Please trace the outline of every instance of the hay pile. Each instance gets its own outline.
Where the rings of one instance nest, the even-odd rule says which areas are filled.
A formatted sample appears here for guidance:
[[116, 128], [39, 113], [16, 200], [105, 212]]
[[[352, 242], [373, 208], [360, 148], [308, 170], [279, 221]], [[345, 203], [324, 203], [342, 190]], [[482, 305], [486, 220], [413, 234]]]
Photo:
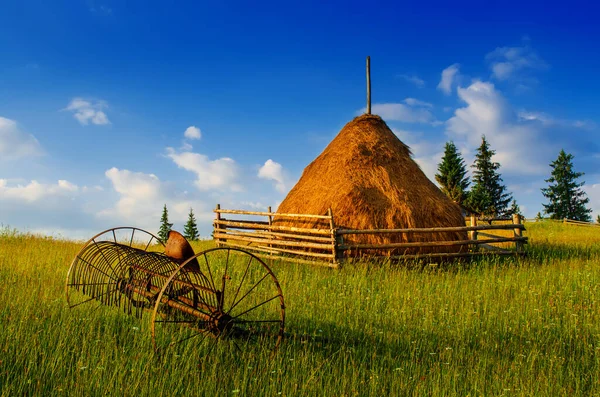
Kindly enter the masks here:
[[[379, 116], [371, 115], [362, 115], [349, 122], [319, 156], [306, 167], [300, 179], [280, 205], [277, 212], [282, 213], [327, 214], [328, 207], [332, 209], [336, 227], [350, 229], [420, 228], [466, 226], [459, 206], [446, 197], [426, 176], [411, 157], [410, 149], [400, 141]], [[445, 232], [432, 234], [373, 235], [346, 235], [345, 243], [378, 243], [467, 240], [466, 232]], [[274, 224], [313, 228], [329, 228], [329, 224], [317, 221], [275, 219]], [[464, 247], [443, 247], [423, 249], [405, 249], [390, 254], [409, 254], [435, 252], [457, 252]]]

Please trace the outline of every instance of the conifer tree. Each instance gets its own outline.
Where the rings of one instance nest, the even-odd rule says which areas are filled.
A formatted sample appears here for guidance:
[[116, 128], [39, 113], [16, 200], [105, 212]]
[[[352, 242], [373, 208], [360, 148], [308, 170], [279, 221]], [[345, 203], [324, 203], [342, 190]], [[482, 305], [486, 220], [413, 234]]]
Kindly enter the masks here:
[[600, 224], [600, 213], [598, 216], [597, 214], [596, 223]]
[[468, 207], [478, 214], [484, 216], [502, 216], [507, 214], [508, 206], [512, 199], [512, 195], [506, 192], [506, 186], [503, 185], [501, 176], [498, 171], [500, 164], [491, 160], [496, 151], [491, 150], [485, 136], [482, 136], [482, 142], [477, 151], [475, 161], [472, 168], [474, 168], [473, 177], [473, 187], [469, 195], [468, 202]]
[[438, 172], [435, 176], [436, 181], [440, 184], [442, 192], [446, 194], [449, 198], [459, 204], [463, 203], [467, 196], [467, 189], [470, 183], [468, 179], [466, 167], [464, 160], [458, 151], [454, 143], [450, 141], [446, 143], [444, 155], [440, 164], [438, 164]]
[[581, 188], [585, 182], [578, 183], [576, 180], [585, 174], [581, 172], [575, 172], [573, 169], [573, 154], [568, 154], [561, 150], [557, 159], [550, 164], [552, 170], [550, 179], [544, 180], [549, 183], [549, 187], [541, 189], [544, 196], [549, 200], [549, 204], [543, 204], [545, 212], [553, 219], [564, 219], [564, 218], [581, 221], [590, 222], [591, 218], [590, 214], [592, 210], [586, 207], [589, 199]]
[[536, 215], [535, 219], [537, 220], [535, 221], [539, 221], [543, 220], [543, 218], [541, 212], [538, 212]]
[[190, 208], [190, 214], [189, 212], [188, 220], [184, 228], [184, 237], [189, 240], [193, 241], [198, 240], [199, 235], [196, 222], [195, 216], [194, 216], [192, 208]]
[[168, 238], [169, 231], [170, 231], [173, 225], [173, 224], [168, 222], [168, 211], [165, 203], [163, 210], [161, 218], [161, 223], [160, 228], [158, 233], [158, 237], [164, 242], [166, 242]]

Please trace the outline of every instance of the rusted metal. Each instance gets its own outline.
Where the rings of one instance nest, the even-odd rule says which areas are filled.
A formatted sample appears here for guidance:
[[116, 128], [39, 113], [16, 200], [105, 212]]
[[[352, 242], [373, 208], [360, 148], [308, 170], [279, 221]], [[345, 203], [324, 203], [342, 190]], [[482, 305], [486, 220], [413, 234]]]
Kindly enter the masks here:
[[[119, 307], [128, 314], [142, 317], [144, 311], [152, 311], [151, 326], [153, 342], [156, 349], [194, 341], [199, 344], [209, 336], [213, 342], [228, 341], [237, 349], [253, 341], [270, 344], [276, 349], [282, 340], [285, 318], [285, 306], [281, 288], [273, 272], [260, 258], [245, 250], [227, 247], [211, 249], [195, 254], [185, 239], [181, 241], [180, 234], [171, 235], [163, 253], [164, 244], [155, 236], [138, 228], [113, 228], [99, 234], [88, 241], [73, 260], [67, 276], [67, 302], [71, 308], [90, 302]], [[130, 234], [120, 238], [123, 233]]]

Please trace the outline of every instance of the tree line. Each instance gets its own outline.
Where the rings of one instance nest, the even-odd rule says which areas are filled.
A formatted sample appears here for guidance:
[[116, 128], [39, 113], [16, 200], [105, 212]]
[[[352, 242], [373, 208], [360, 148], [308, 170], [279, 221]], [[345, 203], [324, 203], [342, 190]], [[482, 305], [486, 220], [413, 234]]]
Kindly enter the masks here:
[[[516, 214], [522, 215], [519, 207], [512, 195], [504, 184], [499, 170], [501, 165], [497, 162], [491, 161], [495, 151], [491, 149], [487, 139], [482, 135], [482, 143], [478, 148], [472, 168], [472, 182], [469, 178], [465, 162], [454, 143], [450, 141], [446, 143], [443, 157], [438, 165], [437, 172], [435, 178], [442, 190], [448, 197], [469, 212], [482, 217], [501, 217]], [[566, 218], [581, 221], [590, 222], [592, 210], [586, 206], [590, 202], [582, 188], [585, 182], [577, 182], [585, 173], [574, 171], [573, 160], [574, 156], [561, 150], [556, 160], [550, 163], [551, 171], [550, 177], [544, 181], [550, 184], [541, 190], [548, 203], [543, 204], [544, 212], [552, 219], [562, 219]], [[596, 221], [600, 222], [600, 215]], [[537, 213], [540, 218], [542, 213]]]

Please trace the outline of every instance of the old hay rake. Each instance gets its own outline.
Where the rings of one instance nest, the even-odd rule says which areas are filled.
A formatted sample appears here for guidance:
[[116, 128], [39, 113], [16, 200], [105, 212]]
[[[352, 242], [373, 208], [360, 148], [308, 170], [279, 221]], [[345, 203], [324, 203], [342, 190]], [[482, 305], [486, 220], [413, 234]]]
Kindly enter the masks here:
[[258, 257], [244, 250], [233, 248], [217, 248], [205, 250], [181, 262], [164, 254], [164, 245], [159, 238], [148, 232], [134, 227], [120, 227], [107, 230], [96, 235], [87, 242], [75, 257], [68, 272], [66, 286], [67, 301], [70, 309], [88, 303], [120, 307], [127, 314], [142, 318], [145, 312], [150, 314], [152, 340], [156, 350], [171, 346], [209, 345], [211, 350], [217, 343], [224, 343], [240, 351], [251, 346], [263, 346], [275, 350], [283, 338], [285, 312], [284, 299], [279, 283], [271, 269]]

